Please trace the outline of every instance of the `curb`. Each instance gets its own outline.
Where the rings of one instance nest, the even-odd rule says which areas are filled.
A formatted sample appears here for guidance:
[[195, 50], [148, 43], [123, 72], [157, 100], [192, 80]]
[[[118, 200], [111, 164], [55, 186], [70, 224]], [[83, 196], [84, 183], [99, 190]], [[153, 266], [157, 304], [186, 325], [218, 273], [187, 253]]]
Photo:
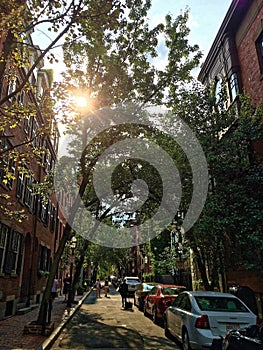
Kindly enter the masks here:
[[93, 288], [92, 288], [87, 292], [83, 295], [83, 296], [78, 302], [74, 308], [72, 308], [72, 309], [68, 315], [55, 329], [49, 337], [43, 341], [43, 343], [38, 346], [35, 350], [49, 350], [54, 343], [57, 339], [60, 334], [66, 325], [72, 318], [81, 306], [90, 293], [92, 292]]

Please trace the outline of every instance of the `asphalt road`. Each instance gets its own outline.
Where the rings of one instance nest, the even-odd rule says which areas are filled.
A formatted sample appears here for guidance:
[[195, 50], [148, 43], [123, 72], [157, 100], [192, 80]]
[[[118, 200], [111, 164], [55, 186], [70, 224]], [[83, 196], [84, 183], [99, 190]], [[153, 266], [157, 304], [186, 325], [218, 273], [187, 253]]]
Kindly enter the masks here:
[[163, 327], [155, 324], [133, 305], [132, 309], [128, 310], [121, 309], [121, 297], [115, 290], [111, 288], [109, 298], [105, 298], [102, 292], [102, 298], [98, 299], [96, 297], [95, 291], [92, 291], [80, 308], [66, 326], [52, 347], [51, 350], [72, 349], [80, 350], [93, 349], [118, 349], [126, 350], [130, 349], [143, 350], [171, 350], [182, 349], [179, 345], [165, 336]]

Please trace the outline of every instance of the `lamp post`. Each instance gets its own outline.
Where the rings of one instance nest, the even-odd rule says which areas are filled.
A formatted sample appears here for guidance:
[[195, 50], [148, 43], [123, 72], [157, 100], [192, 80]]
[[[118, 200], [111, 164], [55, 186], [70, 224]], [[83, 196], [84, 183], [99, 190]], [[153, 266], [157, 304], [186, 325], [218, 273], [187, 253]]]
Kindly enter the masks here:
[[72, 287], [73, 279], [73, 273], [74, 255], [77, 243], [77, 240], [75, 236], [72, 237], [72, 238], [69, 246], [71, 250], [70, 265], [70, 285], [68, 297], [67, 306], [68, 307], [70, 308], [72, 303], [73, 295], [72, 296], [73, 290], [73, 285]]

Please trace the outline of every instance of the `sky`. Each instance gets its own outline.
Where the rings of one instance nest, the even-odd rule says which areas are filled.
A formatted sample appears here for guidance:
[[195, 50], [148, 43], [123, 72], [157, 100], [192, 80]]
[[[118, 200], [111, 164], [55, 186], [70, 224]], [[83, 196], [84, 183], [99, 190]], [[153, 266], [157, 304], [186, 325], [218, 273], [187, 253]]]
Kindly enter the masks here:
[[188, 6], [190, 10], [189, 21], [189, 27], [191, 31], [189, 37], [190, 44], [197, 44], [206, 56], [213, 42], [223, 20], [232, 1], [233, 0], [157, 0], [152, 0], [152, 7], [149, 19], [156, 24], [161, 21], [163, 21], [166, 14], [168, 13], [175, 17]]
[[[190, 11], [188, 25], [191, 31], [189, 37], [190, 44], [197, 44], [202, 52], [203, 54], [203, 58], [201, 62], [204, 61], [230, 5], [232, 0], [152, 0], [152, 7], [149, 13], [149, 21], [152, 26], [164, 21], [166, 14], [171, 14], [174, 18], [188, 7]], [[46, 68], [53, 68], [55, 80], [60, 80], [59, 76], [61, 71], [63, 68], [63, 57], [62, 52], [57, 51], [56, 55], [60, 62], [51, 66], [47, 63]], [[50, 40], [43, 33], [35, 32], [33, 36], [34, 42], [38, 44], [38, 42], [42, 43], [49, 44]], [[166, 59], [165, 55], [161, 55], [155, 62], [157, 67], [162, 67], [165, 63]], [[198, 74], [198, 70], [196, 70], [196, 75]]]

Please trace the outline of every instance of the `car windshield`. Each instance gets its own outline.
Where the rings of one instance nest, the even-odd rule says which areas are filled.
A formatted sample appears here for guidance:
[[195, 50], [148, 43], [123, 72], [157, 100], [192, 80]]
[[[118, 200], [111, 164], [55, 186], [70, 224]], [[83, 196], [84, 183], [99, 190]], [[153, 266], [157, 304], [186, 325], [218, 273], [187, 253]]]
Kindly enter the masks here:
[[140, 281], [136, 279], [127, 279], [124, 281], [128, 284], [140, 284]]
[[196, 296], [195, 298], [198, 305], [201, 310], [206, 311], [231, 312], [249, 312], [249, 311], [238, 299], [229, 297], [206, 296]]
[[178, 288], [162, 288], [162, 293], [165, 295], [175, 295], [179, 294]]
[[143, 286], [143, 290], [148, 291], [149, 291], [155, 286], [146, 284]]

